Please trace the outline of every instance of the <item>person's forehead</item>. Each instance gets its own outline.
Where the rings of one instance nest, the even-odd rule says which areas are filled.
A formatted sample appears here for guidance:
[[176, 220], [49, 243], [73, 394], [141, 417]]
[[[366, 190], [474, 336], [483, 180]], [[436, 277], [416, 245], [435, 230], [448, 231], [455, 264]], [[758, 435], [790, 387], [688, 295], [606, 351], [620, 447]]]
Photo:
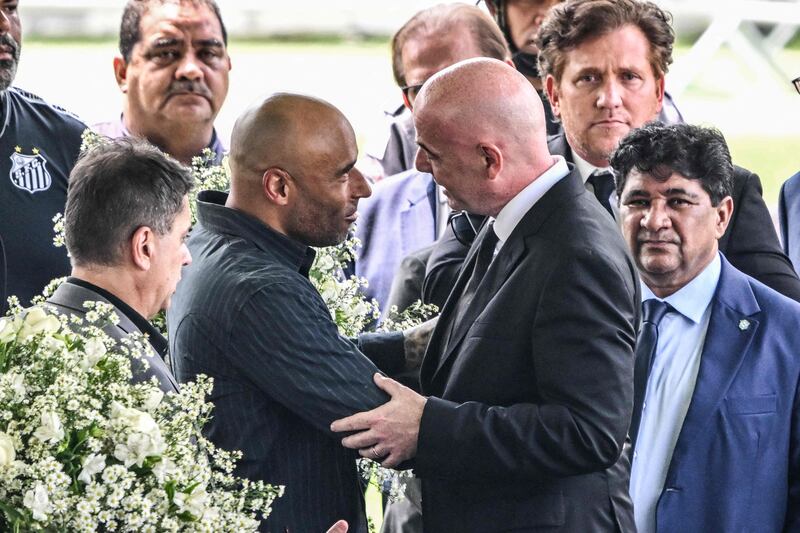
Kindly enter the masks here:
[[625, 185], [623, 193], [634, 190], [641, 190], [656, 194], [664, 195], [676, 193], [680, 189], [695, 194], [701, 194], [708, 196], [702, 186], [701, 180], [689, 178], [678, 172], [672, 171], [666, 180], [656, 178], [651, 172], [642, 172], [635, 168], [629, 172]]
[[442, 69], [461, 60], [481, 55], [479, 48], [470, 30], [463, 24], [456, 24], [445, 32], [429, 33], [413, 37], [404, 44], [402, 51], [402, 59], [407, 75], [413, 71], [432, 70], [432, 72], [427, 72], [427, 77]]
[[208, 6], [203, 4], [183, 3], [165, 3], [153, 5], [145, 11], [140, 22], [140, 29], [142, 40], [157, 38], [162, 35], [168, 35], [188, 33], [205, 38], [216, 38], [222, 43], [222, 31], [220, 23], [213, 10]]
[[506, 0], [506, 6], [512, 6], [518, 10], [529, 10], [538, 12], [544, 9], [548, 9], [554, 5], [560, 3], [564, 0]]
[[633, 25], [626, 25], [603, 34], [585, 40], [568, 50], [564, 54], [564, 68], [574, 71], [591, 68], [623, 67], [627, 66], [652, 69], [650, 63], [651, 45], [644, 33], [637, 27]]

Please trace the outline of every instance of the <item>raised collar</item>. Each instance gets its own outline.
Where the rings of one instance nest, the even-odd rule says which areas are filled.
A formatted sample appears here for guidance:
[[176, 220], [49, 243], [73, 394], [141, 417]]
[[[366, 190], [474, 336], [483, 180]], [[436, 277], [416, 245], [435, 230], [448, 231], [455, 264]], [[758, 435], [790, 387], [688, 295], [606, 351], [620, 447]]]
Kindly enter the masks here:
[[212, 232], [233, 236], [245, 239], [261, 250], [274, 256], [298, 272], [307, 277], [315, 256], [315, 251], [310, 247], [296, 241], [274, 230], [255, 217], [241, 211], [225, 206], [229, 193], [207, 190], [199, 193], [197, 199], [197, 210], [198, 222], [206, 229]]

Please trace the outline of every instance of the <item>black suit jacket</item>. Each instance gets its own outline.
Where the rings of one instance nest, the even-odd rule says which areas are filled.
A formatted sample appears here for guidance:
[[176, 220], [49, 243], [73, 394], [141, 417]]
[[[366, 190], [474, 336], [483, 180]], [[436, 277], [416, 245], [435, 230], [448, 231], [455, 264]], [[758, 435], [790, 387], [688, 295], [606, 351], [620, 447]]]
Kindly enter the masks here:
[[640, 297], [638, 277], [621, 236], [598, 202], [585, 189], [576, 170], [552, 187], [523, 218], [497, 254], [462, 319], [456, 325], [449, 343], [446, 339], [458, 299], [474, 267], [476, 251], [487, 230], [482, 230], [446, 303], [426, 353], [421, 372], [422, 389], [429, 397], [421, 421], [415, 470], [423, 483], [423, 517], [426, 533], [449, 532], [537, 531], [552, 527], [562, 531], [634, 531], [632, 507], [628, 494], [630, 464], [622, 453], [632, 409], [633, 358]]
[[[59, 313], [84, 317], [87, 311], [83, 304], [87, 301], [98, 301], [115, 305], [100, 294], [80, 285], [66, 281], [61, 284], [47, 301]], [[149, 364], [146, 370], [138, 359], [132, 359], [131, 364], [133, 375], [132, 381], [136, 383], [148, 381], [153, 377], [157, 379], [161, 390], [165, 392], [178, 392], [178, 386], [174, 376], [165, 362], [159, 354], [152, 350], [147, 360]], [[112, 338], [119, 341], [131, 334], [141, 334], [142, 332], [124, 312], [115, 307], [119, 322], [115, 325], [109, 324], [104, 327], [104, 332]]]
[[[756, 174], [738, 166], [734, 166], [734, 175], [732, 197], [734, 204], [734, 210], [726, 232], [719, 241], [719, 248], [733, 266], [781, 293], [800, 302], [800, 281], [789, 260], [783, 252], [768, 209], [763, 199], [760, 179]], [[564, 156], [568, 162], [572, 162], [572, 152], [563, 133], [550, 138], [548, 143], [551, 154]]]

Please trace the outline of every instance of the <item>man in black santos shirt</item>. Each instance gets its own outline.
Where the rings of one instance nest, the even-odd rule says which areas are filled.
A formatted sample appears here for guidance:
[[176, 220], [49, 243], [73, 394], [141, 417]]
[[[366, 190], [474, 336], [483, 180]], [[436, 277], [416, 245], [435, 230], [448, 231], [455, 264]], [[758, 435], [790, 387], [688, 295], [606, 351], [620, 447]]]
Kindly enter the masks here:
[[[63, 211], [67, 190], [68, 176], [79, 153], [82, 133], [87, 126], [71, 114], [11, 85], [15, 76], [20, 55], [21, 26], [17, 10], [18, 1], [0, 0], [0, 212], [0, 237], [5, 248], [6, 284], [5, 294], [18, 296], [22, 305], [26, 305], [53, 278], [65, 275], [70, 271], [66, 250], [53, 246], [53, 216]], [[0, 306], [4, 311], [6, 302], [4, 296]]]

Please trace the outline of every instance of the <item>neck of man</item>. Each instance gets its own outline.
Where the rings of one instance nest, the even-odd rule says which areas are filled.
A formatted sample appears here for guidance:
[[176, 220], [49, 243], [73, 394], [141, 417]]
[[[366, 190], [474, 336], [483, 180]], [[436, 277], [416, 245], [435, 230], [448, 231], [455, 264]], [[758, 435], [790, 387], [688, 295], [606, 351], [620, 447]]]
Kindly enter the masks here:
[[124, 302], [142, 316], [149, 319], [153, 314], [142, 296], [144, 292], [140, 290], [140, 283], [124, 269], [94, 265], [90, 266], [74, 266], [70, 275], [90, 283], [111, 293]]
[[190, 165], [193, 157], [201, 155], [202, 150], [209, 146], [213, 136], [213, 122], [205, 122], [198, 124], [179, 124], [167, 122], [159, 124], [157, 128], [150, 128], [144, 125], [136, 124], [126, 113], [124, 116], [125, 126], [128, 131], [132, 135], [144, 138], [167, 154], [186, 165]]

